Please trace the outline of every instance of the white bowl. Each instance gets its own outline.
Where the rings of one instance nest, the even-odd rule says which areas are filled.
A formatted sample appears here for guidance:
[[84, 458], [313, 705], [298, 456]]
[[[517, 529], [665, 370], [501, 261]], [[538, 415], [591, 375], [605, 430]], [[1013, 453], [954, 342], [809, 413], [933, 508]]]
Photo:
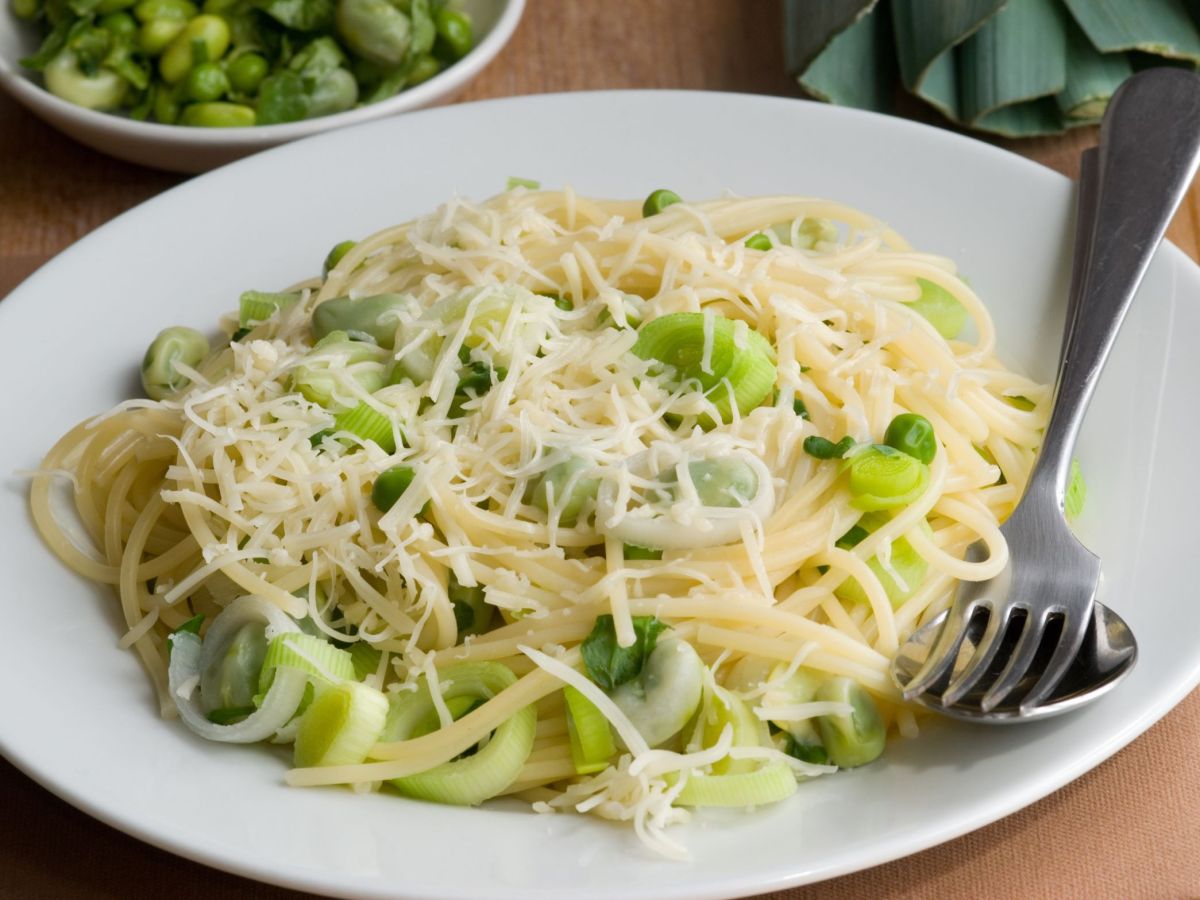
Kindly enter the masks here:
[[205, 129], [136, 121], [120, 114], [98, 112], [78, 107], [50, 93], [41, 84], [39, 75], [23, 68], [18, 61], [38, 49], [38, 29], [16, 18], [7, 2], [0, 2], [0, 85], [29, 110], [68, 136], [111, 156], [150, 167], [189, 173], [202, 172], [271, 147], [339, 127], [369, 121], [425, 107], [454, 95], [483, 70], [509, 40], [523, 13], [525, 0], [462, 0], [461, 8], [472, 16], [477, 45], [462, 59], [434, 77], [387, 100], [337, 114], [291, 123], [247, 128]]

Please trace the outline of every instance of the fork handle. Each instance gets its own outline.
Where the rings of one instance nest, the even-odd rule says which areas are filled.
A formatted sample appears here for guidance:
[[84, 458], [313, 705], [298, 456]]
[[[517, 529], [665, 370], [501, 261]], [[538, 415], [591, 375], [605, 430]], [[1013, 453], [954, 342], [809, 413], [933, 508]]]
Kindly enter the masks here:
[[1127, 80], [1112, 98], [1101, 126], [1097, 162], [1097, 192], [1094, 222], [1086, 253], [1076, 253], [1076, 264], [1085, 260], [1088, 271], [1072, 273], [1080, 285], [1078, 311], [1064, 343], [1051, 415], [1026, 493], [1051, 491], [1062, 509], [1072, 454], [1082, 420], [1102, 369], [1145, 271], [1200, 163], [1200, 74], [1174, 68], [1149, 69]]

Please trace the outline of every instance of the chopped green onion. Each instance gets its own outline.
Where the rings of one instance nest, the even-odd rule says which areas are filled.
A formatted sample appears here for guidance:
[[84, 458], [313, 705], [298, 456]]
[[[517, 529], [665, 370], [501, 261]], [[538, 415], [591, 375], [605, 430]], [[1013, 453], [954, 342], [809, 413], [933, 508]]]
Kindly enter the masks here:
[[910, 456], [927, 465], [932, 462], [937, 450], [937, 440], [932, 424], [923, 416], [913, 413], [906, 413], [896, 416], [890, 423], [885, 434], [885, 444]]
[[[739, 339], [737, 322], [716, 314], [682, 312], [662, 316], [642, 325], [632, 352], [643, 360], [655, 360], [669, 366], [679, 383], [695, 382], [715, 407], [723, 422], [731, 422], [735, 405], [740, 415], [746, 415], [769, 396], [775, 384], [776, 374], [774, 350], [766, 339], [750, 328]], [[707, 426], [715, 425], [704, 415], [700, 424]]]
[[796, 416], [805, 420], [809, 419], [809, 413], [803, 399], [796, 395], [793, 399], [793, 410]]
[[370, 644], [363, 640], [358, 640], [350, 644], [347, 652], [350, 654], [355, 680], [363, 681], [367, 676], [375, 674], [378, 670], [382, 655], [380, 651]]
[[256, 685], [260, 696], [268, 691], [279, 668], [297, 669], [321, 684], [331, 684], [356, 678], [353, 659], [350, 653], [335, 646], [323, 637], [317, 637], [301, 632], [291, 632], [275, 636], [268, 644], [256, 675], [257, 679]]
[[1081, 469], [1077, 459], [1072, 459], [1069, 472], [1069, 479], [1064, 498], [1064, 511], [1068, 520], [1075, 520], [1081, 515], [1086, 501], [1087, 487], [1082, 475]]
[[285, 293], [271, 293], [250, 290], [243, 293], [240, 298], [239, 305], [239, 325], [243, 327], [251, 326], [269, 320], [275, 313], [289, 308], [300, 300], [300, 294], [295, 292]]
[[[445, 763], [421, 773], [394, 779], [390, 783], [405, 795], [436, 802], [463, 805], [476, 805], [502, 792], [517, 779], [532, 749], [537, 717], [533, 704], [524, 707], [499, 726], [485, 745], [472, 755]], [[505, 666], [491, 661], [450, 665], [438, 673], [443, 700], [448, 704], [455, 698], [463, 696], [487, 701], [516, 682], [516, 676]], [[390, 741], [407, 740], [414, 736], [416, 727], [435, 710], [428, 682], [422, 678], [417, 691], [393, 696], [382, 740]]]
[[387, 454], [395, 453], [397, 447], [391, 419], [364, 402], [353, 409], [338, 414], [335, 418], [335, 430], [350, 433], [364, 441], [373, 441]]
[[743, 760], [756, 764], [752, 770], [718, 775], [691, 774], [675, 801], [676, 805], [691, 807], [723, 807], [746, 808], [778, 802], [790, 796], [797, 788], [797, 781], [788, 764], [775, 760], [762, 765], [755, 761]]
[[632, 645], [623, 648], [617, 641], [614, 622], [612, 614], [605, 614], [597, 617], [594, 627], [581, 644], [581, 652], [589, 679], [608, 692], [639, 677], [653, 649], [659, 634], [669, 626], [652, 616], [635, 616], [631, 618], [636, 639]]
[[572, 759], [577, 773], [581, 775], [593, 773], [604, 770], [617, 751], [609, 723], [596, 706], [574, 687], [567, 685], [563, 688], [567, 714], [567, 723]]
[[853, 438], [847, 435], [835, 443], [823, 437], [813, 435], [805, 438], [803, 445], [804, 451], [809, 455], [822, 460], [839, 459], [844, 457], [847, 452], [855, 446], [855, 442]]
[[771, 239], [765, 233], [759, 232], [745, 239], [744, 245], [748, 248], [758, 251], [769, 251], [773, 246]]
[[[893, 609], [897, 609], [912, 596], [923, 583], [928, 569], [928, 562], [915, 551], [907, 540], [902, 537], [891, 543], [889, 566], [884, 567], [877, 556], [872, 556], [866, 563], [884, 588]], [[869, 603], [866, 593], [856, 579], [850, 577], [834, 590], [837, 598], [850, 603]]]
[[531, 190], [536, 190], [540, 189], [541, 185], [540, 181], [513, 176], [509, 176], [506, 181], [506, 192], [519, 187]]
[[663, 211], [669, 206], [682, 202], [678, 194], [666, 189], [658, 189], [649, 194], [643, 204], [642, 211], [643, 217], [647, 218]]
[[853, 456], [849, 463], [851, 492], [854, 496], [852, 503], [856, 508], [867, 510], [891, 509], [909, 504], [923, 493], [929, 482], [929, 468], [913, 457], [885, 445], [875, 445]]
[[944, 339], [949, 340], [958, 336], [965, 326], [967, 318], [966, 308], [950, 292], [933, 282], [919, 277], [917, 282], [921, 289], [920, 297], [915, 301], [908, 304], [909, 308], [926, 319]]
[[388, 715], [388, 699], [381, 691], [356, 681], [346, 681], [319, 692], [301, 717], [294, 745], [294, 762], [297, 767], [347, 765], [361, 763], [381, 735]]
[[827, 765], [829, 761], [829, 756], [823, 745], [819, 741], [815, 743], [797, 740], [793, 735], [788, 734], [785, 745], [784, 752], [796, 759], [815, 765]]
[[851, 549], [856, 546], [870, 534], [862, 525], [856, 524], [839, 538], [835, 541], [835, 546], [840, 549]]
[[[738, 696], [720, 686], [714, 686], [704, 715], [703, 742], [707, 748], [715, 745], [726, 725], [731, 726], [733, 746], [740, 747], [766, 746], [768, 737], [766, 725], [756, 717], [748, 704]], [[711, 769], [714, 774], [732, 774], [752, 771], [759, 765], [759, 761], [751, 759], [736, 759], [725, 757], [712, 765]]]
[[854, 680], [841, 676], [828, 679], [816, 692], [816, 701], [847, 703], [852, 709], [850, 713], [839, 715], [826, 715], [818, 718], [817, 725], [824, 746], [832, 763], [842, 768], [852, 768], [871, 762], [882, 753], [886, 740], [886, 730], [876, 704], [868, 693]]

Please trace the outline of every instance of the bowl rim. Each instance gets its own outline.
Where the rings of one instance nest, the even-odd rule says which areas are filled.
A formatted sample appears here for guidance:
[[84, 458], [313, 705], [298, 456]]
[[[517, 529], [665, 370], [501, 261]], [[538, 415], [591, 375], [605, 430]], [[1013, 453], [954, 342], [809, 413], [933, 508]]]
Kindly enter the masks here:
[[124, 116], [80, 107], [54, 95], [40, 84], [14, 60], [0, 54], [0, 84], [17, 100], [29, 107], [40, 107], [59, 118], [71, 119], [90, 129], [136, 140], [169, 141], [197, 148], [250, 148], [296, 140], [327, 130], [356, 124], [423, 107], [470, 81], [496, 57], [511, 38], [523, 14], [526, 0], [502, 0], [504, 6], [492, 28], [466, 55], [431, 78], [388, 99], [342, 112], [294, 122], [238, 128], [205, 129], [134, 120]]

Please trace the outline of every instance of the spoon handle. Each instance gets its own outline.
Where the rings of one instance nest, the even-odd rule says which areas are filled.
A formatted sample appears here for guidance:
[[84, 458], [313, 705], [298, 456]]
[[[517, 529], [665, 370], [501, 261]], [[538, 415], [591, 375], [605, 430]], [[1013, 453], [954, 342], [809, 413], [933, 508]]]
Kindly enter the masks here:
[[1079, 428], [1098, 379], [1134, 295], [1174, 213], [1185, 194], [1200, 162], [1200, 75], [1177, 68], [1155, 68], [1132, 77], [1113, 95], [1101, 126], [1096, 171], [1097, 188], [1094, 223], [1086, 253], [1076, 251], [1074, 263], [1087, 265], [1087, 272], [1072, 272], [1072, 291], [1077, 293], [1078, 306], [1064, 343], [1052, 411], [1027, 493], [1050, 491], [1062, 508], [1071, 458]]

